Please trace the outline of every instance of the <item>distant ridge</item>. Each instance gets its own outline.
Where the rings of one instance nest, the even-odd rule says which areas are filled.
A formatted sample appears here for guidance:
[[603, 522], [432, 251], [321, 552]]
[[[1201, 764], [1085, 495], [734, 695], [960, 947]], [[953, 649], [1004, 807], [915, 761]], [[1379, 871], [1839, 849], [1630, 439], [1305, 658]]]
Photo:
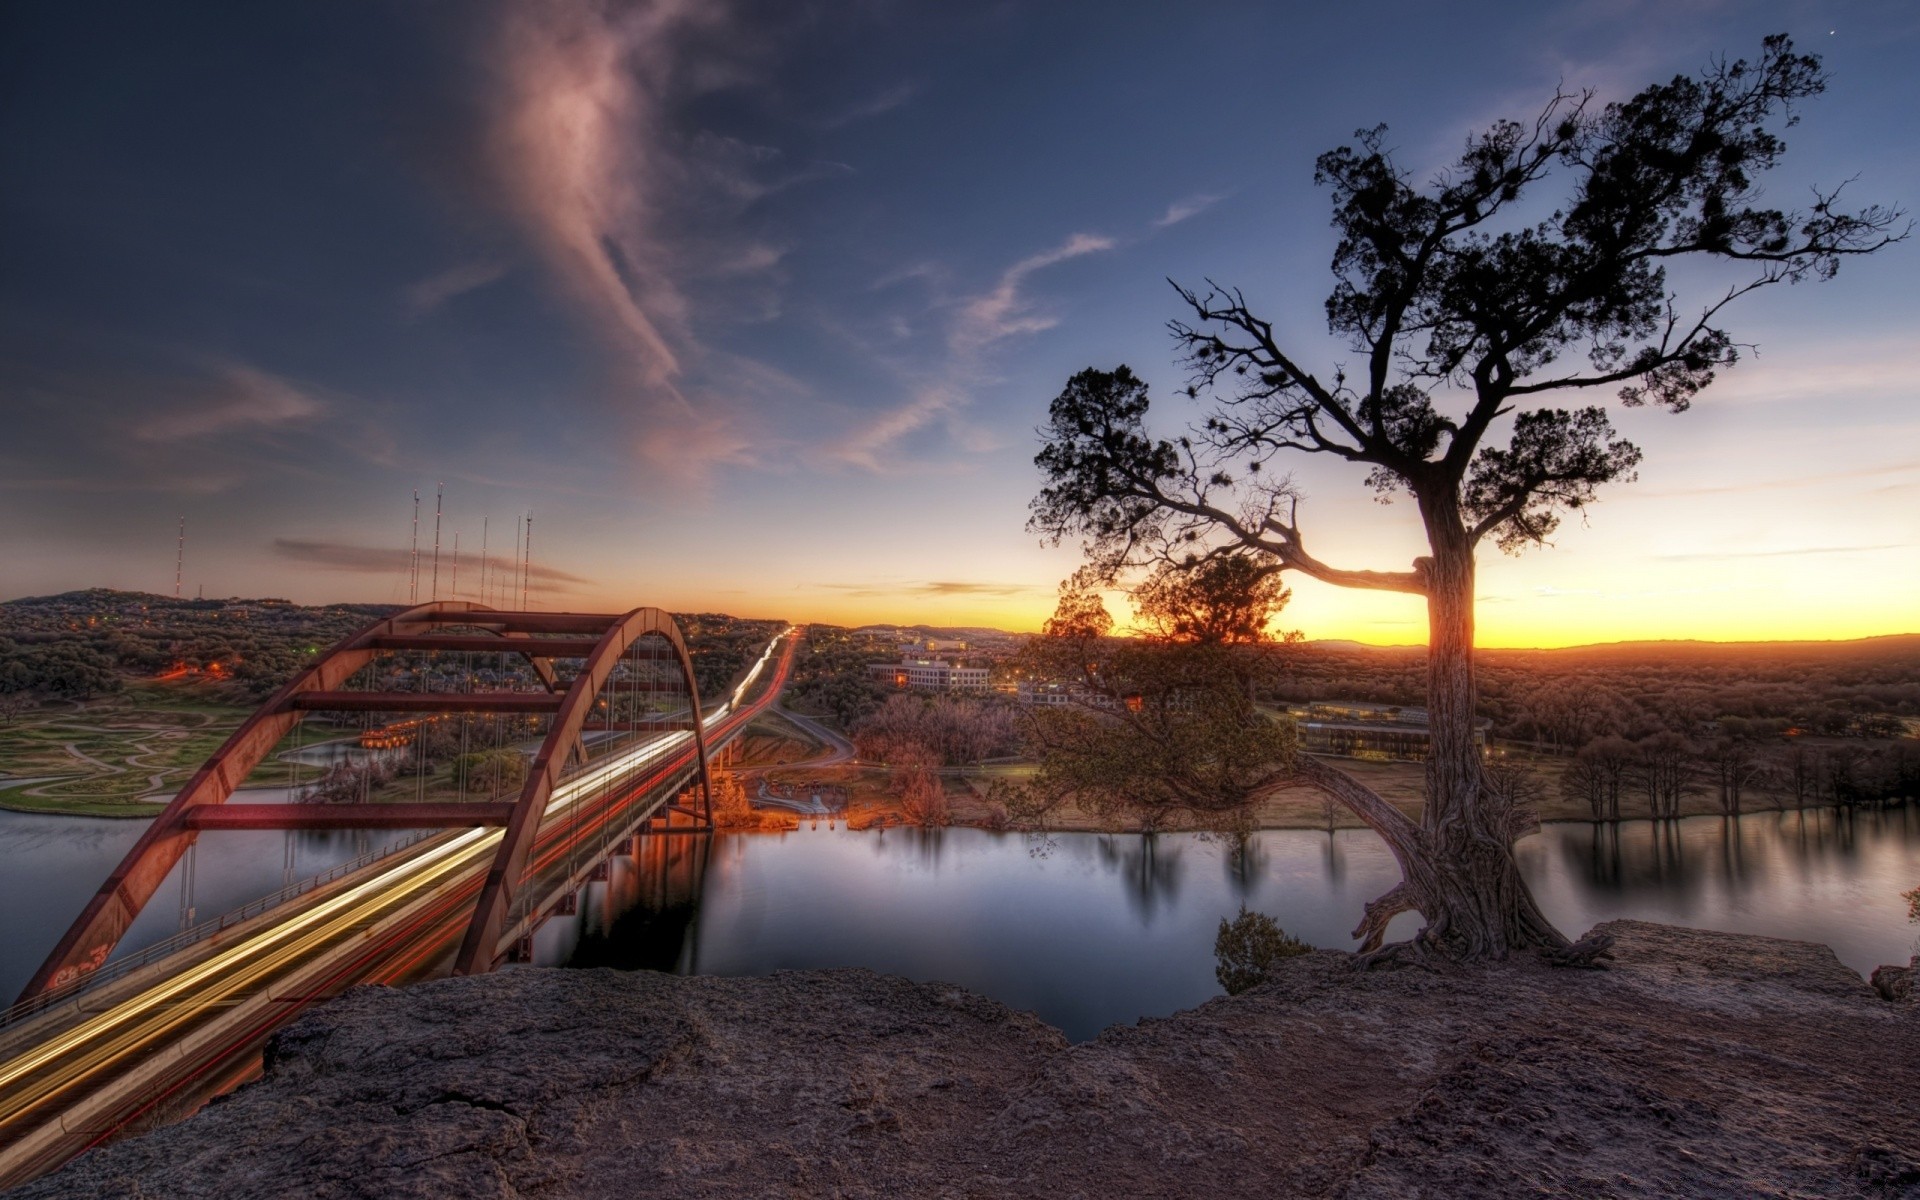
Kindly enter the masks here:
[[[1713, 641], [1698, 639], [1647, 639], [1553, 647], [1479, 647], [1476, 652], [1481, 657], [1518, 656], [1557, 656], [1591, 658], [1698, 658], [1751, 656], [1757, 653], [1847, 657], [1872, 653], [1908, 654], [1920, 652], [1920, 633], [1898, 633], [1850, 639]], [[1425, 653], [1425, 645], [1376, 645], [1342, 638], [1306, 641], [1306, 648], [1323, 651], [1389, 654]]]

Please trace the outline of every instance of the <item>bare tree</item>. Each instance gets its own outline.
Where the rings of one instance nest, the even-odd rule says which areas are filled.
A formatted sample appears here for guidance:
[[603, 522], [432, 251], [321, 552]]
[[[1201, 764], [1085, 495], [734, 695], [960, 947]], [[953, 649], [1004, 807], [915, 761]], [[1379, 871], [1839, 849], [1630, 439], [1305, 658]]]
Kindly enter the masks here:
[[1703, 761], [1713, 776], [1722, 812], [1727, 815], [1741, 814], [1743, 791], [1763, 778], [1764, 768], [1752, 740], [1745, 737], [1723, 736], [1710, 743], [1702, 754]]
[[[1078, 373], [1051, 405], [1031, 526], [1046, 539], [1081, 538], [1097, 572], [1111, 582], [1156, 563], [1252, 552], [1274, 570], [1293, 570], [1334, 585], [1418, 595], [1428, 606], [1427, 700], [1432, 734], [1423, 817], [1416, 823], [1349, 777], [1327, 783], [1394, 851], [1404, 882], [1371, 906], [1357, 934], [1374, 946], [1394, 913], [1416, 908], [1428, 921], [1417, 942], [1463, 959], [1502, 958], [1518, 948], [1561, 953], [1568, 942], [1541, 914], [1517, 868], [1497, 801], [1487, 795], [1475, 741], [1474, 586], [1477, 546], [1489, 539], [1507, 552], [1546, 542], [1565, 513], [1586, 508], [1602, 484], [1632, 477], [1641, 451], [1614, 433], [1603, 407], [1555, 408], [1554, 398], [1612, 386], [1626, 404], [1684, 410], [1740, 350], [1719, 319], [1730, 303], [1763, 287], [1831, 276], [1845, 256], [1871, 252], [1905, 236], [1902, 213], [1877, 207], [1843, 211], [1836, 191], [1818, 195], [1806, 213], [1761, 207], [1754, 179], [1778, 161], [1795, 104], [1825, 90], [1819, 62], [1773, 36], [1756, 62], [1722, 62], [1599, 108], [1590, 93], [1556, 95], [1531, 123], [1504, 121], [1471, 138], [1456, 165], [1422, 188], [1395, 164], [1382, 125], [1318, 159], [1316, 179], [1331, 190], [1337, 243], [1327, 322], [1360, 359], [1356, 372], [1318, 373], [1237, 288], [1176, 289], [1192, 315], [1169, 326], [1192, 374], [1186, 394], [1218, 401], [1195, 430], [1170, 442], [1148, 432], [1148, 388], [1126, 368]], [[1327, 455], [1363, 466], [1378, 493], [1411, 495], [1430, 549], [1406, 570], [1351, 570], [1309, 552], [1296, 488], [1268, 468], [1281, 453]], [[1684, 313], [1666, 277], [1667, 264], [1695, 258], [1751, 272], [1704, 305]], [[1536, 203], [1559, 171], [1572, 179], [1556, 206]]]
[[1629, 769], [1631, 778], [1643, 791], [1647, 798], [1650, 817], [1655, 820], [1677, 818], [1682, 798], [1694, 791], [1691, 769], [1698, 751], [1685, 737], [1670, 730], [1646, 737], [1633, 745], [1635, 756]]

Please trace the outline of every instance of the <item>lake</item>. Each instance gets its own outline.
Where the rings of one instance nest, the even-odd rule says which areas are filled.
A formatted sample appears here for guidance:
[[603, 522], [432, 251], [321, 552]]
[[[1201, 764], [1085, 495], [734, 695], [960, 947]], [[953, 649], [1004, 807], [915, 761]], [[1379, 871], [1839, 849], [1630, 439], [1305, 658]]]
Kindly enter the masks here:
[[[971, 829], [850, 831], [823, 826], [786, 833], [642, 838], [640, 856], [615, 858], [606, 881], [589, 886], [575, 915], [553, 919], [536, 935], [536, 961], [743, 975], [788, 968], [851, 966], [958, 983], [1039, 1015], [1080, 1040], [1111, 1024], [1178, 1011], [1217, 995], [1212, 948], [1218, 922], [1245, 907], [1273, 915], [1289, 932], [1322, 947], [1348, 948], [1363, 905], [1398, 879], [1391, 856], [1370, 832], [1263, 831], [1241, 846], [1204, 835], [1003, 834]], [[1518, 845], [1519, 860], [1548, 916], [1569, 935], [1616, 916], [1827, 942], [1856, 971], [1908, 959], [1920, 927], [1909, 925], [1899, 893], [1920, 884], [1920, 812], [1901, 810], [1844, 814], [1829, 810], [1604, 827], [1556, 822]], [[0, 813], [0, 910], [8, 914], [0, 954], [0, 1004], [10, 999], [140, 831], [140, 823]], [[197, 851], [194, 897], [201, 920], [373, 849], [391, 834], [264, 832], [209, 835]], [[178, 878], [166, 883], [128, 936], [128, 951], [160, 939], [180, 927]], [[1393, 936], [1411, 934], [1417, 917], [1397, 920]]]
[[[641, 860], [618, 860], [608, 882], [592, 886], [575, 916], [549, 922], [536, 941], [537, 960], [747, 976], [784, 968], [854, 966], [960, 984], [1037, 1014], [1078, 1041], [1111, 1024], [1190, 1007], [1218, 994], [1212, 946], [1219, 921], [1245, 907], [1273, 915], [1287, 931], [1318, 946], [1348, 949], [1364, 903], [1398, 881], [1397, 867], [1370, 831], [1263, 831], [1242, 848], [1206, 835], [999, 834], [975, 829], [849, 831], [821, 827], [782, 834], [727, 835], [704, 848], [687, 839], [654, 839]], [[1879, 963], [1907, 961], [1917, 938], [1898, 893], [1920, 885], [1920, 813], [1902, 810], [1848, 814], [1827, 810], [1602, 827], [1581, 823], [1551, 823], [1516, 849], [1547, 916], [1572, 936], [1603, 920], [1624, 917], [1824, 942], [1863, 976]], [[1389, 936], [1411, 935], [1419, 918], [1398, 917]]]

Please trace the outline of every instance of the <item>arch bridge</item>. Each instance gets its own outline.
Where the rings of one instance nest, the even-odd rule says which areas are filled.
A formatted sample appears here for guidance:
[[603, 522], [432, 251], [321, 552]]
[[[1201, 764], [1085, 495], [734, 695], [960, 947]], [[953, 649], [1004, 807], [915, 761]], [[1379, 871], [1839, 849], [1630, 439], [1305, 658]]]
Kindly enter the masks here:
[[[155, 1114], [175, 1114], [253, 1072], [266, 1036], [311, 1003], [358, 981], [397, 981], [445, 970], [477, 974], [529, 951], [532, 932], [553, 912], [571, 912], [575, 896], [642, 832], [711, 833], [708, 759], [779, 693], [791, 665], [796, 638], [779, 635], [722, 703], [702, 706], [693, 660], [671, 615], [651, 606], [616, 614], [516, 612], [445, 601], [410, 608], [371, 624], [325, 651], [255, 711], [197, 771], [105, 879], [0, 1024], [0, 1185], [20, 1181]], [[229, 830], [411, 830], [402, 842], [218, 919], [193, 926], [183, 897], [179, 935], [116, 955], [116, 949], [170, 878], [190, 896], [196, 843]], [[303, 787], [296, 775], [281, 804], [248, 800], [247, 783], [258, 767], [281, 771], [317, 755], [337, 759]]]

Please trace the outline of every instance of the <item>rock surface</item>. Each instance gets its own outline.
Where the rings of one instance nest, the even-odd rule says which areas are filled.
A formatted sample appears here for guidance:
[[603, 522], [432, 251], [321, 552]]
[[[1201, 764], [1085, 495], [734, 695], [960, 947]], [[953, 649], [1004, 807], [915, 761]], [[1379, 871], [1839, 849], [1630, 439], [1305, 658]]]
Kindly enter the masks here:
[[1250, 992], [1074, 1045], [1032, 1017], [956, 988], [846, 970], [739, 979], [522, 969], [398, 990], [360, 988], [287, 1029], [271, 1047], [265, 1078], [182, 1124], [89, 1155], [12, 1197], [1021, 1197], [1207, 1196], [1212, 1197], [1884, 1197], [1920, 1195], [1920, 1005], [1886, 1003], [1823, 946], [1615, 921], [1617, 965], [1601, 973], [1528, 966], [1352, 973], [1346, 956], [1325, 951], [1286, 961], [1275, 979]]

